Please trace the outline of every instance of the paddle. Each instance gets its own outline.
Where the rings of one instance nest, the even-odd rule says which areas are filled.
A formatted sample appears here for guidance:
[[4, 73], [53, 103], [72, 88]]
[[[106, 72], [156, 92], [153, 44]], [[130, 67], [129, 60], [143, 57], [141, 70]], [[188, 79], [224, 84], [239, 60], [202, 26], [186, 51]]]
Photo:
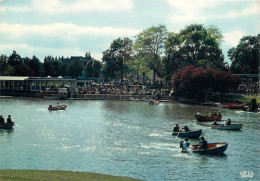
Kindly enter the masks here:
[[178, 136], [181, 131], [179, 128], [179, 131], [177, 135], [176, 136], [176, 140]]

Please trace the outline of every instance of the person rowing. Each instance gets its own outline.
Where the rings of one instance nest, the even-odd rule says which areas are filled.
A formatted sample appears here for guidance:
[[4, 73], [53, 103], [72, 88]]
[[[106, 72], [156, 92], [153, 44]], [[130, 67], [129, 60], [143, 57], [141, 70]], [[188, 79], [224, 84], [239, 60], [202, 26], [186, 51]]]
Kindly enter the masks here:
[[173, 130], [173, 132], [180, 132], [180, 128], [178, 124], [177, 123]]
[[199, 149], [208, 149], [208, 144], [206, 140], [205, 141], [204, 137], [201, 137], [201, 141], [202, 140], [199, 144], [199, 146], [200, 144]]

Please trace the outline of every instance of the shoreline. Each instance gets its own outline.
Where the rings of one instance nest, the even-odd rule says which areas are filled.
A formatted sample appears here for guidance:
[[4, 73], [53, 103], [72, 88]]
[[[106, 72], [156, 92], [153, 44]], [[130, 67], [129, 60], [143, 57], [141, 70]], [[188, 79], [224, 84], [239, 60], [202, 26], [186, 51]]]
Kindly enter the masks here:
[[58, 181], [56, 180], [63, 181], [68, 181], [66, 180], [75, 181], [83, 181], [88, 180], [99, 181], [97, 180], [120, 181], [122, 180], [127, 181], [140, 181], [140, 179], [136, 179], [128, 177], [122, 176], [118, 176], [103, 174], [98, 173], [82, 172], [67, 171], [59, 170], [11, 170], [7, 169], [9, 170], [0, 170], [0, 180], [8, 180], [12, 181], [23, 180], [32, 181], [36, 180], [41, 181], [41, 180], [46, 181], [44, 180], [54, 181]]

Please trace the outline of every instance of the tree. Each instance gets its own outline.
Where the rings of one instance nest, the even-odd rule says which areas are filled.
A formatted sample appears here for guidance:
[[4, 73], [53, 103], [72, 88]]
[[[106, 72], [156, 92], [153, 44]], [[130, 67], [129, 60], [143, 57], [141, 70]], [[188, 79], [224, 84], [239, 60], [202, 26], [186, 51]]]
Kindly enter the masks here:
[[22, 60], [19, 54], [17, 53], [15, 52], [17, 51], [13, 51], [13, 53], [9, 56], [9, 60], [8, 61], [9, 65], [15, 67], [17, 65], [22, 64]]
[[9, 67], [11, 66], [8, 64], [8, 57], [5, 55], [1, 55], [0, 58], [0, 75], [9, 75], [8, 68]]
[[94, 77], [92, 78], [96, 77], [99, 77], [101, 71], [102, 65], [103, 64], [99, 61], [93, 59], [89, 61], [88, 62], [86, 66], [86, 70], [88, 78], [89, 77]]
[[160, 55], [162, 54], [164, 46], [164, 42], [167, 35], [167, 30], [165, 26], [164, 25], [160, 25], [156, 27], [153, 26], [145, 30], [139, 34], [137, 36], [134, 47], [137, 52], [140, 56], [146, 58], [144, 59], [148, 62], [150, 70], [153, 70], [153, 75], [154, 85], [155, 83], [156, 74], [160, 71], [159, 70], [158, 66], [160, 65]]
[[233, 73], [238, 74], [259, 74], [259, 64], [260, 56], [259, 58], [260, 46], [260, 34], [256, 35], [258, 36], [244, 36], [240, 41], [236, 48], [231, 48], [228, 52], [228, 56], [231, 61], [232, 61], [231, 66], [230, 68]]
[[187, 66], [182, 69], [175, 74], [172, 78], [172, 85], [175, 91], [178, 95], [188, 95], [195, 98], [200, 99], [204, 99], [207, 92], [211, 91], [215, 92], [219, 92], [222, 94], [228, 92], [233, 89], [237, 88], [239, 84], [239, 78], [235, 76], [228, 72], [202, 68], [196, 68], [193, 66]]
[[180, 68], [191, 65], [197, 67], [212, 68], [220, 70], [226, 70], [226, 65], [224, 62], [224, 57], [221, 50], [220, 46], [223, 40], [223, 37], [219, 29], [213, 26], [206, 28], [200, 24], [194, 24], [187, 26], [182, 30], [178, 33], [169, 33], [169, 34], [165, 42], [165, 54], [164, 63], [166, 67], [166, 73], [171, 75], [177, 71]]
[[[40, 61], [36, 56], [33, 56], [31, 60], [29, 60], [29, 67], [33, 70], [34, 74], [32, 75], [37, 76], [43, 76], [44, 74], [44, 69], [43, 65]], [[27, 60], [26, 58], [25, 60]]]
[[16, 66], [15, 69], [15, 75], [22, 76], [32, 76], [34, 75], [34, 71], [28, 66], [24, 64], [20, 64]]
[[123, 81], [124, 71], [124, 66], [126, 62], [132, 59], [132, 51], [133, 41], [128, 38], [122, 38], [124, 39], [118, 38], [112, 42], [109, 48], [109, 49], [104, 52], [103, 51], [103, 56], [102, 60], [107, 64], [106, 67], [108, 69], [107, 73], [111, 75], [116, 75], [119, 70], [120, 73], [121, 82]]
[[67, 75], [74, 77], [72, 78], [76, 78], [81, 75], [82, 75], [83, 70], [83, 66], [82, 62], [81, 62], [77, 60], [78, 61], [73, 61], [68, 64], [66, 72], [67, 72]]

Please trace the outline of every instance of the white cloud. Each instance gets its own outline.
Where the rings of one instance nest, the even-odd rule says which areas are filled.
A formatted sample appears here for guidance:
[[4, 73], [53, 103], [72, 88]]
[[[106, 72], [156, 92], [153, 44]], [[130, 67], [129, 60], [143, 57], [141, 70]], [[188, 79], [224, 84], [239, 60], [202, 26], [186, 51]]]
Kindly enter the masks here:
[[103, 12], [112, 11], [116, 11], [116, 12], [129, 10], [133, 8], [133, 5], [132, 0], [84, 0], [72, 1], [65, 3], [60, 0], [43, 0], [45, 1], [39, 0], [34, 0], [33, 2], [33, 6], [35, 10], [53, 14], [54, 13], [63, 13], [80, 12], [99, 11]]
[[232, 0], [218, 0], [220, 1], [212, 0], [168, 0], [168, 4], [172, 6], [173, 8], [173, 12], [171, 17], [170, 18], [171, 21], [176, 22], [181, 22], [185, 24], [187, 23], [200, 22], [204, 23], [208, 20], [215, 19], [217, 19], [236, 18], [253, 15], [259, 15], [260, 13], [260, 2], [256, 1], [244, 0], [244, 3], [242, 0], [239, 2], [243, 2], [245, 6], [242, 10], [231, 11], [231, 10], [225, 13], [221, 14], [212, 14], [206, 13], [206, 10], [210, 10], [210, 9], [214, 10], [217, 6], [226, 4], [227, 3], [238, 2], [240, 1]]
[[124, 36], [133, 36], [139, 33], [141, 31], [140, 30], [124, 28], [106, 27], [100, 27], [82, 26], [78, 26], [74, 24], [64, 23], [57, 23], [45, 25], [33, 25], [13, 24], [9, 24], [3, 23], [1, 24], [0, 25], [0, 35], [3, 34], [7, 34], [11, 37], [8, 37], [12, 39], [20, 37], [24, 35], [36, 34], [43, 35], [53, 35], [67, 39], [71, 39], [73, 40], [77, 36], [84, 35], [105, 36], [121, 37]]
[[233, 31], [229, 33], [225, 33], [223, 34], [224, 38], [225, 44], [230, 46], [230, 45], [234, 47], [236, 47], [238, 44], [240, 40], [245, 34], [244, 32], [238, 30], [234, 30], [236, 31]]
[[[46, 13], [50, 14], [73, 13], [95, 12], [119, 12], [131, 10], [133, 6], [132, 0], [81, 0], [65, 2], [60, 0], [33, 0], [31, 5], [28, 7], [23, 6], [19, 7], [9, 6], [4, 7], [0, 7], [0, 12], [3, 11], [24, 12], [32, 11]], [[0, 4], [2, 0], [0, 0]]]

